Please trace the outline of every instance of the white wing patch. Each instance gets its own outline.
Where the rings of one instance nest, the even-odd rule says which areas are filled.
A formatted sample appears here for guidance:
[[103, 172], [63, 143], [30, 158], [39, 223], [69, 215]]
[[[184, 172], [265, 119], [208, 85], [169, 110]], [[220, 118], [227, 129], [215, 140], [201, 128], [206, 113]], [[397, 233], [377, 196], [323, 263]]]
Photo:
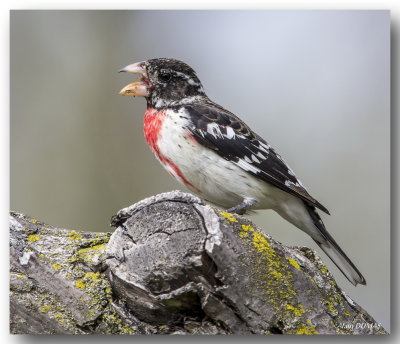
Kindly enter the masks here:
[[[207, 125], [207, 133], [213, 135], [215, 139], [216, 138], [223, 139], [229, 139], [244, 138], [243, 136], [239, 135], [236, 134], [233, 128], [228, 126], [224, 127], [225, 131], [226, 129], [226, 134], [222, 134], [221, 128], [217, 123], [213, 122], [208, 124]], [[203, 137], [204, 137], [204, 133], [201, 133]], [[201, 131], [202, 130], [198, 131], [201, 132]]]
[[251, 157], [254, 162], [259, 163], [260, 163], [260, 160], [256, 158], [257, 157], [253, 154], [252, 153]]
[[[260, 171], [260, 170], [252, 165], [250, 159], [249, 160], [246, 156], [245, 159], [245, 160], [241, 159], [237, 160], [239, 161], [234, 163], [246, 171], [258, 174]], [[247, 158], [250, 162], [250, 163], [246, 161], [246, 157]]]
[[223, 134], [221, 132], [219, 125], [216, 123], [211, 123], [207, 124], [207, 132], [212, 135], [216, 138], [223, 138]]
[[[302, 182], [298, 179], [295, 175], [293, 171], [282, 157], [278, 154], [276, 154], [277, 158], [282, 161], [285, 165], [288, 171], [288, 174], [294, 177], [295, 177], [295, 178], [297, 182], [295, 183], [294, 183], [290, 181], [285, 181], [285, 185], [287, 186], [294, 185], [298, 187], [302, 187], [302, 188], [306, 189]], [[288, 185], [289, 184], [291, 185]]]
[[228, 126], [227, 128], [226, 126], [226, 138], [231, 139], [235, 138], [235, 136], [236, 136], [234, 131], [233, 128], [232, 128]]
[[257, 156], [263, 160], [265, 160], [267, 157], [262, 154], [262, 153], [258, 151], [256, 154]]
[[259, 149], [265, 152], [265, 153], [269, 153], [269, 151], [271, 147], [268, 143], [265, 143], [258, 141], [259, 143]]
[[250, 164], [252, 164], [252, 160], [247, 156], [244, 156], [245, 163], [246, 162]]

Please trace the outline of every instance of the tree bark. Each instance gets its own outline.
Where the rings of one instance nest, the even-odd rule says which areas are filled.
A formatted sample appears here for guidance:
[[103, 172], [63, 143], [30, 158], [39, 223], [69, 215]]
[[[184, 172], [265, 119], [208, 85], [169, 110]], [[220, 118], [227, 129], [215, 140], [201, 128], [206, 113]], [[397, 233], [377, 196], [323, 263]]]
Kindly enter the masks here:
[[370, 315], [347, 296], [337, 285], [331, 274], [313, 250], [303, 247], [288, 247], [258, 231], [256, 226], [244, 217], [219, 211], [205, 204], [195, 196], [178, 191], [174, 191], [149, 198], [118, 212], [111, 222], [117, 228], [114, 233], [98, 233], [78, 232], [54, 227], [24, 215], [12, 212], [10, 216], [11, 261], [10, 324], [11, 332], [17, 334], [386, 334], [385, 330]]

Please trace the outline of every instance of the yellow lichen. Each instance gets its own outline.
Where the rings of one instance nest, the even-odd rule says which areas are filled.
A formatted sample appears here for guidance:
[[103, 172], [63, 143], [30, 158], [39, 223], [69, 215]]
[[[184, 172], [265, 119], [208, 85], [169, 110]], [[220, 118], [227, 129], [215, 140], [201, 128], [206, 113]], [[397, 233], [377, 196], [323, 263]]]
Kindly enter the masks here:
[[121, 334], [125, 335], [125, 334], [127, 335], [134, 334], [134, 331], [128, 326], [124, 326], [126, 327], [122, 327], [121, 330]]
[[253, 283], [261, 293], [267, 297], [267, 300], [276, 311], [278, 316], [284, 319], [291, 319], [294, 326], [289, 332], [292, 334], [317, 334], [316, 327], [307, 319], [305, 314], [311, 311], [305, 309], [303, 305], [299, 303], [293, 284], [294, 282], [293, 267], [298, 270], [301, 270], [301, 266], [297, 260], [293, 258], [285, 258], [269, 237], [263, 233], [257, 232], [251, 225], [241, 225], [237, 235], [250, 245], [256, 253], [256, 256], [252, 263], [245, 261], [246, 265], [250, 263], [248, 267], [254, 271], [254, 278]]
[[[93, 284], [94, 283], [98, 283], [99, 281], [103, 281], [103, 279], [101, 279], [100, 274], [99, 272], [93, 273], [95, 272], [88, 272], [82, 277], [84, 278], [75, 281], [75, 285], [76, 287], [81, 289], [90, 288]], [[94, 299], [96, 302], [98, 301]]]
[[241, 227], [241, 231], [239, 232], [239, 236], [242, 238], [248, 237], [248, 236], [250, 232], [254, 232], [255, 230], [252, 226], [248, 225], [246, 225], [242, 224]]
[[271, 273], [275, 278], [279, 279], [283, 278], [283, 274], [275, 270], [272, 270]]
[[240, 233], [239, 231], [239, 236], [242, 238], [244, 238], [248, 236], [250, 234], [247, 232], [241, 231]]
[[292, 333], [307, 334], [316, 334], [315, 327], [310, 324], [305, 323], [305, 313], [308, 312], [298, 301], [293, 285], [293, 275], [291, 266], [300, 270], [301, 268], [298, 262], [294, 258], [285, 259], [276, 250], [266, 234], [255, 231], [253, 227], [246, 225], [242, 225], [238, 235], [248, 242], [255, 250], [258, 253], [258, 257], [251, 268], [257, 270], [257, 277], [254, 282], [257, 287], [263, 289], [262, 293], [268, 297], [268, 301], [275, 310], [284, 317], [295, 319], [296, 326]]
[[[276, 254], [275, 250], [271, 246], [265, 234], [258, 232], [252, 232], [253, 236], [252, 244], [255, 249], [260, 253], [263, 258], [267, 260], [268, 264], [267, 263], [268, 275], [264, 277], [267, 281], [266, 292], [274, 306], [279, 307], [282, 300], [289, 300], [296, 294], [292, 287], [292, 280], [293, 276], [284, 264], [280, 256]], [[263, 267], [265, 263], [261, 260], [257, 263]]]
[[106, 243], [102, 243], [97, 245], [82, 249], [79, 249], [76, 254], [73, 260], [80, 259], [84, 260], [84, 261], [93, 263], [97, 257], [99, 257], [103, 252], [106, 246]]
[[61, 269], [63, 267], [61, 265], [56, 263], [52, 263], [52, 265], [55, 271], [56, 270], [57, 271]]
[[74, 231], [68, 233], [68, 237], [69, 239], [74, 241], [78, 241], [83, 239], [82, 235]]
[[40, 312], [45, 313], [49, 312], [51, 309], [51, 307], [47, 305], [43, 305], [45, 306], [41, 306], [39, 309]]
[[328, 275], [329, 273], [329, 271], [325, 265], [322, 265], [320, 269], [320, 271], [321, 271], [323, 275]]
[[62, 323], [65, 322], [64, 315], [61, 313], [55, 313], [53, 316], [53, 318], [57, 320]]
[[324, 301], [325, 305], [327, 308], [330, 314], [334, 315], [338, 314], [338, 312], [335, 307], [334, 304], [334, 300], [333, 298], [329, 298], [329, 300]]
[[82, 280], [77, 280], [75, 283], [75, 285], [77, 288], [84, 289], [85, 287], [85, 282]]
[[87, 272], [84, 278], [85, 279], [91, 279], [95, 281], [99, 281], [100, 279], [100, 274], [99, 272], [95, 273], [91, 272]]
[[298, 270], [302, 269], [300, 267], [300, 266], [296, 260], [292, 258], [288, 258], [289, 263]]
[[258, 232], [254, 232], [253, 237], [253, 245], [257, 250], [257, 251], [261, 253], [265, 253], [269, 252], [270, 246], [270, 244], [266, 238], [262, 233]]
[[232, 222], [238, 222], [238, 221], [234, 216], [232, 213], [227, 213], [229, 212], [222, 211], [221, 214], [224, 217], [229, 221]]
[[299, 335], [314, 335], [319, 333], [316, 331], [316, 327], [312, 325], [306, 326], [308, 325], [301, 324], [297, 329], [295, 333]]
[[300, 305], [297, 307], [292, 306], [294, 305], [288, 304], [286, 305], [286, 309], [291, 310], [295, 315], [300, 317], [301, 316], [305, 313], [305, 311], [302, 305]]
[[30, 222], [34, 224], [38, 222], [39, 221], [35, 219], [31, 219]]
[[[118, 314], [117, 315], [114, 311], [112, 312], [107, 312], [103, 313], [102, 318], [105, 324], [108, 324], [110, 329], [116, 329], [118, 334], [133, 334], [135, 333], [133, 329], [128, 325], [127, 326]], [[109, 333], [114, 333], [114, 331], [113, 331]]]
[[241, 227], [243, 231], [249, 231], [253, 232], [256, 230], [250, 225], [246, 225], [242, 224]]
[[30, 242], [35, 242], [41, 239], [40, 236], [33, 234], [32, 234], [28, 236], [27, 239]]

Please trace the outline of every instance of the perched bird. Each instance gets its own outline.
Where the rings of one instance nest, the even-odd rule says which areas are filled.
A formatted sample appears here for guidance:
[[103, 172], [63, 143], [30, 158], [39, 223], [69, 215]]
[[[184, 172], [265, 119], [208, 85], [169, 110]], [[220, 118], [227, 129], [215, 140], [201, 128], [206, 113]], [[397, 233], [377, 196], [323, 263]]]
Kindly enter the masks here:
[[145, 139], [157, 158], [171, 175], [201, 197], [219, 206], [226, 208], [228, 212], [242, 213], [249, 209], [272, 209], [288, 221], [309, 235], [332, 260], [352, 284], [367, 284], [364, 278], [326, 229], [318, 213], [317, 208], [328, 214], [328, 210], [308, 193], [304, 186], [277, 152], [262, 138], [250, 129], [241, 119], [208, 98], [198, 77], [193, 69], [183, 62], [174, 59], [156, 58], [126, 66], [120, 72], [142, 74], [140, 81], [131, 83], [121, 90], [120, 94], [146, 97], [147, 109], [144, 115], [144, 129]]

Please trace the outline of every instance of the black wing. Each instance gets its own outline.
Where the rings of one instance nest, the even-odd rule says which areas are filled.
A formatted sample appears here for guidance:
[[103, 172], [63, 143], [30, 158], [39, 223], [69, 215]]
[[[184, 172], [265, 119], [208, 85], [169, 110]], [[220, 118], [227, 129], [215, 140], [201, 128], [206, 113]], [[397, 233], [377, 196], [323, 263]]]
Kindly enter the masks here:
[[246, 171], [280, 189], [300, 198], [309, 204], [314, 206], [329, 214], [328, 210], [310, 195], [288, 166], [268, 143], [255, 133], [243, 122], [233, 114], [212, 102], [207, 103], [195, 104], [186, 106], [192, 125], [189, 129], [192, 135], [197, 141], [215, 152], [225, 159], [231, 161]]

